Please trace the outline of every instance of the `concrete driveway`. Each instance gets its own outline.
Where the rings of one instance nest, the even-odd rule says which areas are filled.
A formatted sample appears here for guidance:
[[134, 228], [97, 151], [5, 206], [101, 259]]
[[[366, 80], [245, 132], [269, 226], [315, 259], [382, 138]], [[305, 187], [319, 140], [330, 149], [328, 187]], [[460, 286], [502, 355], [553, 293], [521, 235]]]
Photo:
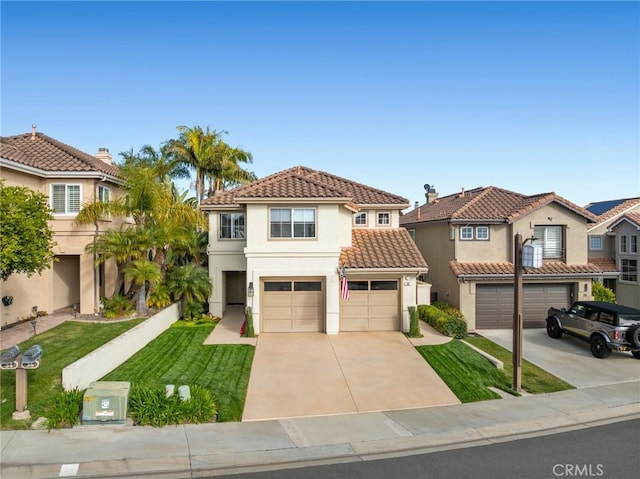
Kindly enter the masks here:
[[367, 332], [330, 335], [317, 333], [263, 334], [259, 336], [252, 367], [243, 417], [243, 421], [392, 410], [456, 404], [460, 402], [401, 332]]
[[[538, 328], [524, 329], [523, 340], [523, 358], [578, 388], [597, 386], [640, 380], [640, 360], [634, 359], [630, 353], [613, 352], [609, 358], [603, 359], [596, 358], [591, 354], [588, 342], [579, 339], [565, 334], [561, 339], [553, 339], [548, 336], [545, 329]], [[482, 330], [477, 333], [512, 351], [512, 330]]]

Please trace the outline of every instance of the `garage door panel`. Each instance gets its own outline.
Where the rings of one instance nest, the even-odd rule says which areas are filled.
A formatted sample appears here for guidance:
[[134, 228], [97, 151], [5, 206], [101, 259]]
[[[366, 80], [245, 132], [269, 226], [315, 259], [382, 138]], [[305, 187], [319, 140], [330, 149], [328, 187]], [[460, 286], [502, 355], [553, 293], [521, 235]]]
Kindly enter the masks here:
[[396, 331], [400, 329], [400, 324], [398, 282], [393, 280], [360, 280], [349, 282], [350, 286], [357, 286], [358, 290], [350, 289], [348, 300], [341, 300], [340, 313], [340, 331]]
[[322, 332], [324, 328], [324, 295], [321, 281], [315, 280], [295, 279], [287, 280], [279, 279], [277, 280], [264, 280], [261, 298], [262, 306], [262, 331], [267, 332]]

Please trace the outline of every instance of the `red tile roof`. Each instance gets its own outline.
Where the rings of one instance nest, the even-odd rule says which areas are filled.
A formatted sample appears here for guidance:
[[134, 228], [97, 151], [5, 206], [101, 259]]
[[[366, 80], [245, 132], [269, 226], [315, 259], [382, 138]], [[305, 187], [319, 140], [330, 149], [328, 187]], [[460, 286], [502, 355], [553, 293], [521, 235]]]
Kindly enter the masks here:
[[615, 259], [613, 258], [589, 258], [588, 261], [591, 264], [595, 266], [603, 272], [618, 272]]
[[640, 212], [630, 212], [623, 215], [616, 221], [611, 223], [608, 227], [608, 231], [612, 231], [617, 225], [624, 221], [627, 221], [636, 227], [640, 229]]
[[[596, 217], [598, 222], [594, 225], [591, 227], [594, 228], [626, 212], [634, 207], [640, 206], [640, 197], [635, 197], [622, 200], [618, 200], [617, 204]], [[589, 208], [600, 203], [591, 203], [584, 208]]]
[[0, 137], [0, 157], [7, 159], [23, 165], [50, 172], [99, 172], [118, 177], [118, 168], [114, 165], [110, 165], [88, 154], [37, 131], [34, 136], [30, 133], [6, 137]]
[[468, 221], [502, 222], [510, 223], [519, 217], [546, 204], [556, 202], [570, 209], [592, 221], [596, 220], [595, 216], [583, 208], [553, 193], [546, 193], [528, 196], [491, 186], [478, 188], [440, 198], [411, 211], [401, 217], [400, 222], [403, 225], [418, 223], [448, 220], [461, 222]]
[[[452, 272], [457, 276], [488, 276], [492, 275], [501, 276], [513, 276], [514, 272], [513, 264], [510, 262], [464, 262], [450, 261], [449, 265]], [[543, 264], [541, 268], [524, 269], [524, 275], [574, 275], [578, 274], [591, 275], [596, 275], [608, 271], [604, 271], [598, 266], [592, 262], [582, 265], [568, 265], [562, 262], [550, 262]]]
[[268, 176], [232, 190], [218, 192], [213, 196], [203, 200], [202, 205], [228, 205], [239, 204], [255, 198], [274, 199], [307, 199], [311, 198], [324, 199], [338, 199], [346, 203], [350, 201], [358, 205], [395, 205], [399, 207], [406, 207], [409, 203], [407, 199], [384, 191], [324, 172], [301, 166], [297, 166]]
[[342, 249], [339, 261], [341, 267], [344, 266], [349, 269], [384, 268], [412, 268], [426, 270], [428, 266], [417, 247], [406, 229], [402, 228], [395, 228], [391, 229], [353, 229], [352, 234], [352, 246]]

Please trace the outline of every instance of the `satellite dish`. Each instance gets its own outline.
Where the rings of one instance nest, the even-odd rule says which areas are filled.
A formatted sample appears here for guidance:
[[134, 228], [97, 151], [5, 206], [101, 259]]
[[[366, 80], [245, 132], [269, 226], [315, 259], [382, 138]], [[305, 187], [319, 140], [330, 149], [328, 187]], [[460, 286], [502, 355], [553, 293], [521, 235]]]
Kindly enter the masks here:
[[429, 191], [431, 189], [431, 185], [427, 184], [425, 184], [424, 187], [425, 191]]

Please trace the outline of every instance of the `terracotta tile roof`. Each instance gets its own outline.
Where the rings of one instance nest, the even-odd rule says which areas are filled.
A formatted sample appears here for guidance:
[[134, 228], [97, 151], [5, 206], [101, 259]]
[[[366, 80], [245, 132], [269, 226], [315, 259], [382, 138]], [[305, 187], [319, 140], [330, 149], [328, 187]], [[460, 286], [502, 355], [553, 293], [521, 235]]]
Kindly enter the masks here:
[[[513, 276], [514, 272], [513, 264], [510, 262], [464, 262], [450, 261], [449, 265], [452, 272], [457, 276], [469, 276], [473, 275], [484, 276], [494, 275], [501, 276]], [[592, 263], [588, 263], [583, 265], [568, 265], [562, 262], [550, 262], [543, 264], [541, 268], [531, 269], [524, 268], [524, 275], [541, 275], [584, 274], [588, 275], [593, 274], [600, 274], [605, 272], [596, 265]]]
[[52, 138], [40, 132], [36, 132], [34, 137], [29, 133], [6, 137], [0, 137], [0, 157], [27, 166], [50, 172], [99, 172], [118, 177], [118, 168], [114, 165], [110, 165], [88, 154]]
[[440, 198], [411, 211], [401, 217], [400, 222], [403, 225], [444, 220], [461, 222], [468, 221], [477, 221], [510, 223], [519, 217], [546, 204], [556, 202], [584, 216], [591, 221], [595, 221], [595, 216], [583, 208], [553, 193], [546, 193], [528, 196], [496, 187], [495, 186], [477, 188]]
[[395, 228], [391, 229], [353, 229], [352, 234], [352, 246], [342, 249], [339, 261], [341, 267], [344, 266], [348, 269], [379, 268], [413, 268], [427, 270], [427, 265], [417, 247], [406, 229], [402, 228]]
[[612, 231], [617, 225], [624, 221], [628, 221], [633, 225], [638, 228], [640, 228], [640, 211], [636, 212], [630, 212], [623, 215], [616, 221], [611, 223], [607, 228], [608, 231]]
[[596, 215], [597, 223], [591, 228], [594, 228], [626, 212], [635, 207], [640, 207], [640, 197], [626, 199], [614, 200], [592, 203], [588, 204], [585, 209], [600, 213]]
[[310, 198], [329, 199], [334, 198], [342, 200], [346, 203], [350, 201], [358, 205], [395, 205], [402, 207], [409, 205], [408, 199], [324, 172], [301, 166], [299, 166], [276, 173], [229, 191], [218, 192], [213, 196], [202, 201], [202, 205], [229, 205], [243, 202], [243, 200], [259, 198], [270, 199], [303, 199]]
[[588, 261], [591, 264], [595, 266], [603, 272], [618, 272], [615, 259], [613, 258], [589, 258]]

